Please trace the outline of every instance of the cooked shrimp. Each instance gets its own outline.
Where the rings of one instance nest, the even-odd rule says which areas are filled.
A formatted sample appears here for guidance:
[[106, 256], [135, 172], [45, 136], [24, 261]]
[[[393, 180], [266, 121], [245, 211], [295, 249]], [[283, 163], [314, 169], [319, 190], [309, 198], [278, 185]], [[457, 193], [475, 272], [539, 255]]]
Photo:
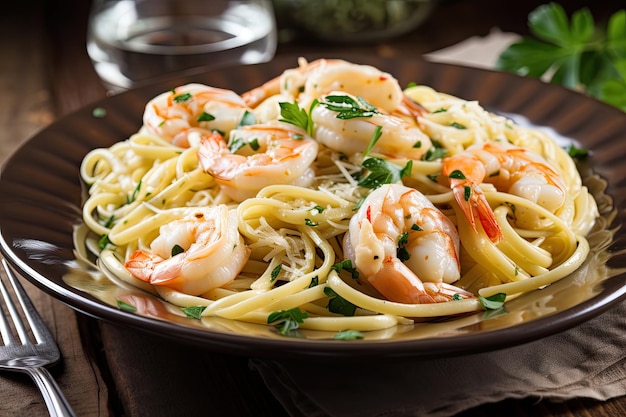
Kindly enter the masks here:
[[212, 289], [220, 287], [235, 279], [248, 259], [249, 253], [238, 230], [236, 211], [230, 210], [224, 205], [196, 209], [188, 215], [163, 225], [159, 230], [159, 236], [151, 242], [150, 251], [138, 250], [131, 255], [125, 264], [126, 269], [137, 278], [155, 285], [166, 286], [191, 295], [200, 295]]
[[327, 99], [347, 99], [356, 104], [362, 104], [358, 98], [342, 92], [332, 92], [330, 94], [321, 98], [320, 104], [313, 109], [311, 115], [315, 128], [315, 137], [317, 141], [334, 150], [350, 155], [366, 150], [378, 125], [382, 128], [381, 135], [372, 150], [393, 157], [419, 160], [432, 145], [428, 136], [418, 127], [413, 123], [404, 119], [375, 111], [369, 112], [369, 116], [344, 118], [338, 118], [339, 112], [335, 110], [335, 106], [327, 105]]
[[563, 205], [565, 198], [565, 185], [554, 169], [539, 155], [525, 149], [502, 142], [485, 142], [487, 143], [471, 145], [465, 151], [443, 159], [443, 175], [448, 178], [456, 200], [475, 231], [477, 217], [488, 237], [495, 243], [502, 239], [502, 232], [480, 186], [484, 181], [493, 184], [497, 190], [504, 191], [527, 199], [553, 212]]
[[392, 301], [411, 304], [449, 301], [457, 297], [468, 298], [474, 295], [450, 284], [460, 279], [459, 248], [459, 236], [454, 226], [447, 217], [417, 190], [398, 184], [391, 185], [386, 184], [373, 191], [366, 199], [358, 211], [351, 219], [344, 243], [344, 250], [360, 274], [379, 292], [386, 298]]
[[237, 153], [232, 153], [222, 135], [216, 132], [209, 134], [202, 139], [198, 153], [198, 158], [203, 169], [215, 178], [217, 182], [232, 199], [239, 202], [254, 195], [265, 186], [273, 184], [293, 184], [308, 186], [313, 178], [311, 165], [317, 156], [318, 144], [302, 130], [294, 126], [279, 122], [274, 123], [244, 126], [231, 132], [230, 143], [246, 143]]
[[200, 84], [188, 84], [158, 95], [147, 104], [143, 117], [144, 128], [150, 133], [161, 137], [179, 146], [189, 147], [187, 136], [189, 129], [198, 128], [207, 131], [215, 129], [227, 132], [238, 126], [247, 108], [246, 104], [241, 97], [232, 91], [207, 86]]
[[405, 95], [397, 80], [391, 75], [372, 66], [355, 64], [342, 60], [331, 60], [321, 59], [308, 63], [304, 59], [300, 59], [298, 68], [288, 69], [279, 76], [258, 87], [243, 94], [244, 101], [251, 107], [255, 107], [268, 97], [278, 94], [285, 94], [297, 99], [302, 108], [308, 109], [313, 100], [333, 91], [343, 91], [361, 97], [374, 106], [383, 110], [388, 113], [396, 113], [409, 116], [422, 114], [425, 110], [410, 99]]

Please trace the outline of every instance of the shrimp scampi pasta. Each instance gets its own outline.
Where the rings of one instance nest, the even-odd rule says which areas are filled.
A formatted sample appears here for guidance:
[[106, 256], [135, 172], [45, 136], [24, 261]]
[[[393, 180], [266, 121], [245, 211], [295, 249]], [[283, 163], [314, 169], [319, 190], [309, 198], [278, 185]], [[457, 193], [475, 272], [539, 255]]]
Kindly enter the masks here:
[[340, 60], [298, 61], [298, 65], [255, 89], [240, 93], [200, 84], [187, 84], [163, 93], [147, 103], [142, 125], [135, 134], [107, 148], [92, 150], [82, 161], [81, 176], [89, 189], [82, 216], [95, 244], [91, 245], [103, 270], [113, 279], [150, 292], [172, 307], [198, 307], [201, 317], [216, 317], [277, 326], [282, 333], [296, 328], [360, 334], [438, 317], [466, 314], [486, 309], [484, 299], [509, 299], [556, 282], [579, 267], [590, 251], [586, 238], [599, 212], [569, 153], [543, 131], [518, 125], [506, 117], [487, 111], [478, 104], [419, 84], [404, 89], [392, 75], [373, 67]]

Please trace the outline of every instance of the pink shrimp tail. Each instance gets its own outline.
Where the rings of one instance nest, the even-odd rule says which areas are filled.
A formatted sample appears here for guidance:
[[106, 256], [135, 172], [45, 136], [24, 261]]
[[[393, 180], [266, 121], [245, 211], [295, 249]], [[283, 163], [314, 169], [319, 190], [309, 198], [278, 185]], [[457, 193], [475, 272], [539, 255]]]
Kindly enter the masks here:
[[217, 178], [227, 179], [232, 177], [232, 170], [238, 166], [237, 164], [232, 164], [232, 160], [238, 158], [243, 158], [243, 157], [231, 154], [227, 144], [222, 135], [216, 132], [212, 132], [202, 138], [198, 152], [198, 156], [199, 162], [204, 171]]
[[[454, 196], [456, 200], [472, 227], [474, 231], [477, 231], [476, 224], [476, 217], [479, 220], [486, 234], [493, 243], [497, 243], [501, 241], [503, 237], [501, 229], [495, 218], [495, 216], [482, 191], [478, 185], [458, 185], [453, 187]], [[466, 187], [470, 187], [471, 195], [467, 199], [467, 194]]]
[[157, 255], [150, 254], [142, 250], [136, 250], [125, 263], [125, 268], [135, 277], [143, 281], [156, 285], [165, 285], [170, 281], [180, 276], [180, 268], [176, 268], [176, 263], [168, 262], [168, 268], [163, 267], [166, 260]]
[[463, 298], [471, 298], [473, 295], [459, 288], [443, 283], [424, 283], [403, 263], [397, 258], [390, 256], [383, 260], [381, 269], [375, 274], [367, 279], [371, 285], [387, 299], [396, 302], [408, 304], [428, 304], [451, 301], [455, 296], [459, 296]]

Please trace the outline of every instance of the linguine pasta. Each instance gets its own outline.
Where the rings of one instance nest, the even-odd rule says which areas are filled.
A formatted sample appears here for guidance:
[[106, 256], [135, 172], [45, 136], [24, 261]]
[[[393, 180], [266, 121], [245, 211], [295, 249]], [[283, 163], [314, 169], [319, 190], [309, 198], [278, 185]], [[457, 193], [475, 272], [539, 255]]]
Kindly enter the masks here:
[[[596, 203], [582, 182], [574, 161], [547, 133], [518, 125], [504, 117], [486, 111], [479, 103], [441, 93], [423, 85], [402, 90], [401, 99], [414, 106], [393, 108], [367, 97], [369, 87], [365, 82], [357, 86], [358, 91], [342, 91], [337, 82], [327, 91], [313, 91], [323, 77], [352, 77], [351, 71], [362, 71], [360, 66], [343, 62], [338, 74], [330, 62], [325, 69], [309, 70], [315, 63], [301, 63], [300, 67], [286, 72], [279, 80], [293, 82], [274, 90], [254, 91], [255, 103], [218, 97], [203, 104], [204, 111], [181, 129], [185, 137], [161, 133], [168, 126], [146, 123], [136, 134], [106, 149], [95, 149], [82, 160], [81, 177], [90, 189], [83, 207], [83, 221], [91, 233], [89, 246], [98, 257], [100, 267], [113, 281], [143, 289], [184, 310], [199, 307], [200, 315], [267, 324], [279, 312], [299, 312], [299, 328], [330, 331], [375, 331], [413, 322], [416, 318], [442, 317], [484, 310], [484, 298], [504, 293], [508, 299], [549, 285], [574, 272], [586, 258], [590, 248], [586, 238], [598, 214]], [[386, 298], [351, 261], [346, 235], [355, 224], [350, 222], [376, 187], [363, 180], [377, 170], [366, 161], [375, 160], [392, 172], [401, 173], [387, 182], [417, 190], [449, 219], [459, 237], [459, 278], [450, 284], [458, 293], [441, 302], [401, 302]], [[488, 143], [503, 144], [540, 156], [558, 178], [563, 198], [552, 208], [507, 189], [489, 177], [479, 183], [502, 238], [491, 240], [481, 221], [471, 222], [456, 198], [449, 175], [444, 175], [444, 165], [474, 148]], [[214, 253], [198, 255], [217, 265], [200, 286], [187, 286], [194, 279], [178, 276], [166, 279], [158, 264], [192, 249], [181, 243], [179, 253], [149, 259], [150, 279], [137, 276], [129, 266], [139, 253], [152, 257], [155, 243], [183, 233], [177, 226], [203, 208], [227, 207], [223, 224], [211, 218], [213, 210], [202, 215], [213, 222], [210, 231], [226, 241], [218, 250], [227, 252], [219, 261]], [[262, 170], [243, 179], [241, 166], [257, 161], [255, 154], [270, 154], [272, 144], [256, 144], [257, 136], [245, 136], [245, 118], [255, 126], [290, 125], [287, 140], [295, 159], [315, 148], [314, 158], [297, 178], [281, 178], [283, 167], [267, 174]], [[357, 98], [358, 113], [340, 121], [343, 128], [354, 122], [364, 123], [332, 140], [320, 127], [336, 123], [337, 112], [328, 103], [328, 93], [337, 96], [344, 93]], [[208, 168], [200, 159], [203, 138], [217, 130], [230, 146]], [[283, 103], [296, 103], [308, 118], [308, 126], [293, 126]], [[210, 288], [219, 268], [232, 273], [234, 279]], [[198, 119], [210, 114], [214, 121], [234, 119], [215, 129]], [[421, 132], [410, 148], [402, 143], [406, 130]], [[247, 188], [242, 199], [239, 180], [258, 185], [252, 194]], [[165, 106], [177, 107], [178, 89], [164, 94], [172, 99]], [[231, 251], [237, 246], [245, 260], [235, 265]], [[300, 135], [311, 138], [310, 148], [302, 151]], [[358, 151], [349, 150], [344, 143], [363, 141]], [[283, 156], [271, 155], [270, 165], [277, 165]], [[231, 238], [225, 228], [232, 226], [237, 236]], [[442, 281], [432, 283], [437, 291], [444, 289]], [[189, 254], [183, 263], [200, 262]], [[244, 147], [232, 146], [243, 137]], [[187, 116], [168, 115], [178, 121]], [[260, 177], [268, 175], [267, 185]]]

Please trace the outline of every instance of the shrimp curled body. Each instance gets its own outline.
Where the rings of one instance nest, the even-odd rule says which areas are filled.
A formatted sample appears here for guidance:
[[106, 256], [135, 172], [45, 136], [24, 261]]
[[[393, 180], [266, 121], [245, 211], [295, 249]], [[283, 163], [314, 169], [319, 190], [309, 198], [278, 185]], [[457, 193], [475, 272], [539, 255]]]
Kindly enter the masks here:
[[212, 289], [220, 287], [235, 279], [247, 261], [249, 253], [238, 230], [235, 210], [230, 210], [224, 205], [213, 207], [197, 208], [189, 215], [160, 226], [159, 236], [151, 242], [150, 251], [136, 250], [125, 263], [126, 269], [137, 278], [155, 285], [166, 286], [187, 294], [200, 295]]
[[243, 98], [247, 105], [254, 108], [270, 96], [280, 94], [298, 101], [301, 107], [307, 109], [314, 100], [333, 91], [343, 91], [361, 97], [374, 106], [383, 110], [388, 113], [396, 113], [400, 115], [413, 116], [422, 114], [426, 111], [407, 97], [396, 79], [390, 74], [368, 65], [362, 65], [336, 59], [320, 59], [309, 63], [301, 58], [299, 67], [286, 70], [279, 76], [258, 87], [243, 94]]
[[411, 304], [451, 301], [455, 297], [471, 298], [472, 294], [449, 284], [460, 279], [459, 248], [459, 236], [454, 226], [447, 217], [417, 190], [398, 184], [388, 184], [380, 187], [371, 193], [351, 220], [344, 241], [344, 251], [362, 276], [379, 292], [386, 298], [392, 301]]
[[[480, 186], [483, 182], [492, 184], [498, 190], [513, 194], [538, 204], [549, 211], [554, 212], [565, 203], [566, 189], [560, 176], [545, 159], [529, 150], [505, 143], [497, 142], [487, 142], [473, 145], [465, 151], [443, 159], [443, 175], [448, 178], [456, 200], [472, 227], [476, 231], [476, 220], [479, 220], [488, 237], [496, 244], [502, 239], [502, 231], [497, 223], [493, 212]], [[516, 218], [524, 219], [523, 213], [518, 210]]]
[[229, 131], [239, 124], [247, 108], [246, 104], [241, 97], [232, 91], [207, 86], [200, 84], [187, 84], [157, 96], [148, 103], [143, 115], [144, 129], [149, 133], [163, 138], [178, 146], [189, 147], [187, 136], [190, 131], [197, 130], [208, 132], [212, 130]]
[[273, 184], [295, 184], [307, 187], [313, 179], [313, 173], [310, 167], [318, 154], [318, 144], [302, 130], [283, 123], [277, 123], [244, 126], [230, 132], [231, 144], [236, 143], [247, 144], [239, 149], [237, 153], [233, 153], [220, 133], [215, 132], [206, 136], [202, 139], [198, 153], [199, 162], [204, 170], [214, 177], [216, 181], [233, 200], [240, 202], [253, 196], [265, 186]]
[[354, 102], [358, 102], [357, 97], [341, 92], [332, 92], [327, 96], [323, 97], [321, 102], [312, 111], [311, 115], [315, 128], [315, 136], [317, 141], [332, 149], [350, 155], [364, 152], [367, 148], [377, 127], [381, 127], [381, 135], [372, 151], [391, 156], [419, 160], [432, 145], [431, 140], [419, 127], [403, 118], [374, 111], [367, 117], [357, 117], [343, 118], [339, 117], [339, 113], [325, 102], [326, 97], [336, 99], [341, 98], [350, 99]]

